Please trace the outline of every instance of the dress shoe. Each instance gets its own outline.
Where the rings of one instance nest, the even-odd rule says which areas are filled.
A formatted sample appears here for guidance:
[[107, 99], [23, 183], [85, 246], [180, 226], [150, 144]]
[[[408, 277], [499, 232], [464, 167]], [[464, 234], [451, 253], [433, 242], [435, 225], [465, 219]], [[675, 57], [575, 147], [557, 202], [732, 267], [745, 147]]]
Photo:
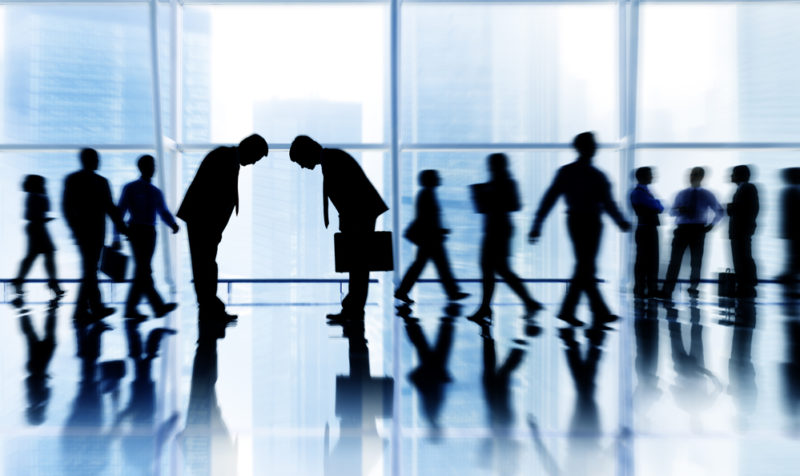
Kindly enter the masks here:
[[356, 313], [342, 309], [339, 313], [335, 313], [327, 314], [326, 317], [329, 320], [337, 322], [344, 322], [358, 320], [364, 318], [364, 312]]
[[699, 290], [695, 288], [691, 288], [691, 287], [687, 289], [687, 293], [690, 297], [695, 298], [697, 298], [699, 295]]
[[178, 303], [166, 303], [157, 311], [155, 313], [155, 317], [160, 318], [164, 317], [164, 316], [173, 311], [178, 307]]
[[449, 296], [449, 300], [454, 301], [458, 301], [466, 298], [470, 296], [470, 294], [465, 292], [459, 291]]
[[147, 319], [147, 316], [138, 312], [138, 311], [133, 310], [135, 311], [126, 312], [124, 316], [126, 319], [130, 319], [139, 321], [143, 321]]
[[573, 316], [571, 315], [567, 316], [563, 315], [558, 315], [557, 318], [565, 322], [571, 326], [578, 327], [582, 326], [584, 323]]
[[487, 307], [480, 307], [476, 312], [466, 318], [469, 320], [480, 324], [485, 323], [492, 323], [492, 310]]
[[92, 312], [92, 316], [96, 319], [102, 319], [111, 315], [115, 313], [117, 309], [110, 307], [102, 307], [95, 312], [95, 311]]
[[406, 292], [402, 292], [398, 290], [394, 292], [394, 297], [399, 300], [407, 304], [411, 304], [415, 302], [415, 301], [408, 296]]

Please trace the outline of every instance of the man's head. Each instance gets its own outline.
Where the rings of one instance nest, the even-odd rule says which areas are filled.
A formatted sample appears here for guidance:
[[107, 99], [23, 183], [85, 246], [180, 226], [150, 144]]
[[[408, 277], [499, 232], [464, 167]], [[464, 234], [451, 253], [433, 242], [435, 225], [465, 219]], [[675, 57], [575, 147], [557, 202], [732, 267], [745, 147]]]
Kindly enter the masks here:
[[508, 166], [508, 157], [503, 153], [493, 153], [488, 156], [488, 165], [490, 173], [493, 179], [504, 179], [509, 177]]
[[265, 139], [261, 136], [257, 134], [252, 134], [241, 141], [238, 147], [240, 164], [244, 166], [253, 164], [268, 155], [268, 145]]
[[99, 157], [98, 153], [95, 149], [89, 148], [84, 148], [79, 152], [80, 161], [84, 170], [93, 171], [97, 170], [99, 167]]
[[295, 138], [290, 147], [289, 155], [291, 161], [297, 163], [301, 168], [314, 169], [316, 165], [320, 162], [320, 154], [323, 147], [309, 136], [301, 135]]
[[141, 174], [142, 178], [146, 180], [150, 180], [154, 176], [155, 170], [155, 161], [153, 156], [149, 155], [142, 155], [137, 162], [137, 166]]
[[783, 176], [784, 180], [787, 184], [794, 185], [800, 185], [800, 167], [791, 167], [783, 169]]
[[733, 167], [731, 175], [731, 182], [737, 184], [748, 182], [750, 179], [751, 173], [749, 167], [745, 165], [740, 165]]
[[691, 169], [689, 180], [690, 178], [690, 183], [692, 187], [699, 187], [705, 175], [704, 168], [700, 167], [695, 167]]
[[419, 182], [421, 186], [427, 188], [431, 188], [439, 186], [441, 182], [438, 172], [435, 170], [430, 169], [428, 170], [423, 170], [419, 175]]
[[23, 191], [28, 193], [43, 194], [45, 193], [45, 177], [38, 175], [27, 175], [23, 183], [22, 187]]
[[594, 136], [592, 132], [583, 132], [576, 136], [573, 141], [573, 146], [578, 153], [580, 158], [585, 159], [591, 159], [596, 152], [597, 146]]
[[653, 177], [652, 171], [651, 167], [644, 166], [646, 167], [641, 167], [636, 170], [635, 176], [639, 184], [648, 185], [652, 183]]

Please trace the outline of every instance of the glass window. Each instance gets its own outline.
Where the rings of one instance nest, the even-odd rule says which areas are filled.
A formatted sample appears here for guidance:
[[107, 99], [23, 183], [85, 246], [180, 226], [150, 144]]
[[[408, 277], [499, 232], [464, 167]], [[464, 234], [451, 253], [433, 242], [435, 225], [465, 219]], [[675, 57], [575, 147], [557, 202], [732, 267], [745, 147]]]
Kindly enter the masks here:
[[387, 8], [383, 5], [283, 5], [279, 6], [186, 7], [184, 47], [184, 134], [187, 141], [232, 142], [254, 131], [264, 134], [269, 142], [288, 143], [298, 134], [307, 134], [321, 141], [341, 143], [382, 142], [385, 136], [386, 94], [388, 59]]
[[612, 5], [452, 5], [409, 4], [404, 6], [402, 14], [402, 141], [419, 143], [548, 142], [570, 141], [575, 134], [584, 130], [595, 130], [608, 141], [618, 137], [617, 32], [617, 9]]

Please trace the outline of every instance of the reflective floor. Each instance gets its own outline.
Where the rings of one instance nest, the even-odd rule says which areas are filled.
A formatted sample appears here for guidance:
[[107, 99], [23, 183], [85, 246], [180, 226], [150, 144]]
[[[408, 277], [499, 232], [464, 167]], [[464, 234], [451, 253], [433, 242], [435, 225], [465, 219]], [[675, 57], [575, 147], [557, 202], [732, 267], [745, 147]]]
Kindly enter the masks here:
[[[800, 315], [776, 287], [762, 286], [757, 302], [725, 307], [705, 288], [697, 303], [678, 302], [670, 309], [655, 301], [636, 303], [626, 294], [603, 289], [610, 304], [622, 317], [608, 329], [567, 329], [554, 318], [564, 285], [530, 285], [534, 295], [548, 306], [535, 317], [542, 327], [540, 335], [522, 316], [522, 306], [499, 286], [492, 326], [480, 325], [464, 318], [477, 307], [477, 286], [463, 306], [447, 306], [437, 284], [419, 284], [412, 295], [417, 304], [397, 312], [388, 284], [373, 286], [364, 326], [327, 325], [324, 314], [336, 310], [339, 286], [328, 284], [239, 286], [231, 290], [229, 311], [240, 314], [235, 326], [199, 333], [191, 294], [184, 294], [178, 311], [168, 318], [126, 323], [117, 312], [102, 324], [75, 328], [69, 302], [55, 308], [36, 301], [37, 285], [29, 285], [31, 300], [25, 313], [5, 303], [0, 311], [2, 391], [0, 434], [3, 474], [323, 475], [539, 475], [565, 474], [664, 475], [711, 474], [737, 475], [798, 474], [800, 455]], [[106, 299], [124, 296], [124, 289], [104, 290]], [[586, 308], [578, 318], [589, 320]]]

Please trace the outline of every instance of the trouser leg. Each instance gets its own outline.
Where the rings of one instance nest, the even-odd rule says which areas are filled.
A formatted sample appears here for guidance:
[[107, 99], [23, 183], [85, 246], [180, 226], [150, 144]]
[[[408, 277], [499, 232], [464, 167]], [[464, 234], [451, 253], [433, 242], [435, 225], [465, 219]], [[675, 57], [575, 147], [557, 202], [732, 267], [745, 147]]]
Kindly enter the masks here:
[[194, 286], [197, 296], [197, 300], [201, 313], [215, 313], [222, 312], [225, 306], [217, 296], [218, 274], [218, 267], [216, 261], [216, 257], [221, 236], [219, 233], [208, 227], [187, 223], [187, 228], [194, 281]]
[[400, 293], [408, 294], [416, 282], [424, 268], [428, 260], [429, 256], [425, 247], [422, 246], [418, 247], [415, 261], [409, 266], [397, 290]]
[[703, 229], [702, 225], [693, 226], [692, 227], [689, 246], [691, 257], [690, 289], [697, 290], [700, 282], [702, 266], [702, 262], [704, 251], [705, 232]]
[[671, 253], [663, 290], [665, 295], [669, 297], [672, 295], [680, 269], [684, 253], [688, 245], [688, 239], [686, 235], [686, 231], [680, 224], [674, 231], [671, 249]]

